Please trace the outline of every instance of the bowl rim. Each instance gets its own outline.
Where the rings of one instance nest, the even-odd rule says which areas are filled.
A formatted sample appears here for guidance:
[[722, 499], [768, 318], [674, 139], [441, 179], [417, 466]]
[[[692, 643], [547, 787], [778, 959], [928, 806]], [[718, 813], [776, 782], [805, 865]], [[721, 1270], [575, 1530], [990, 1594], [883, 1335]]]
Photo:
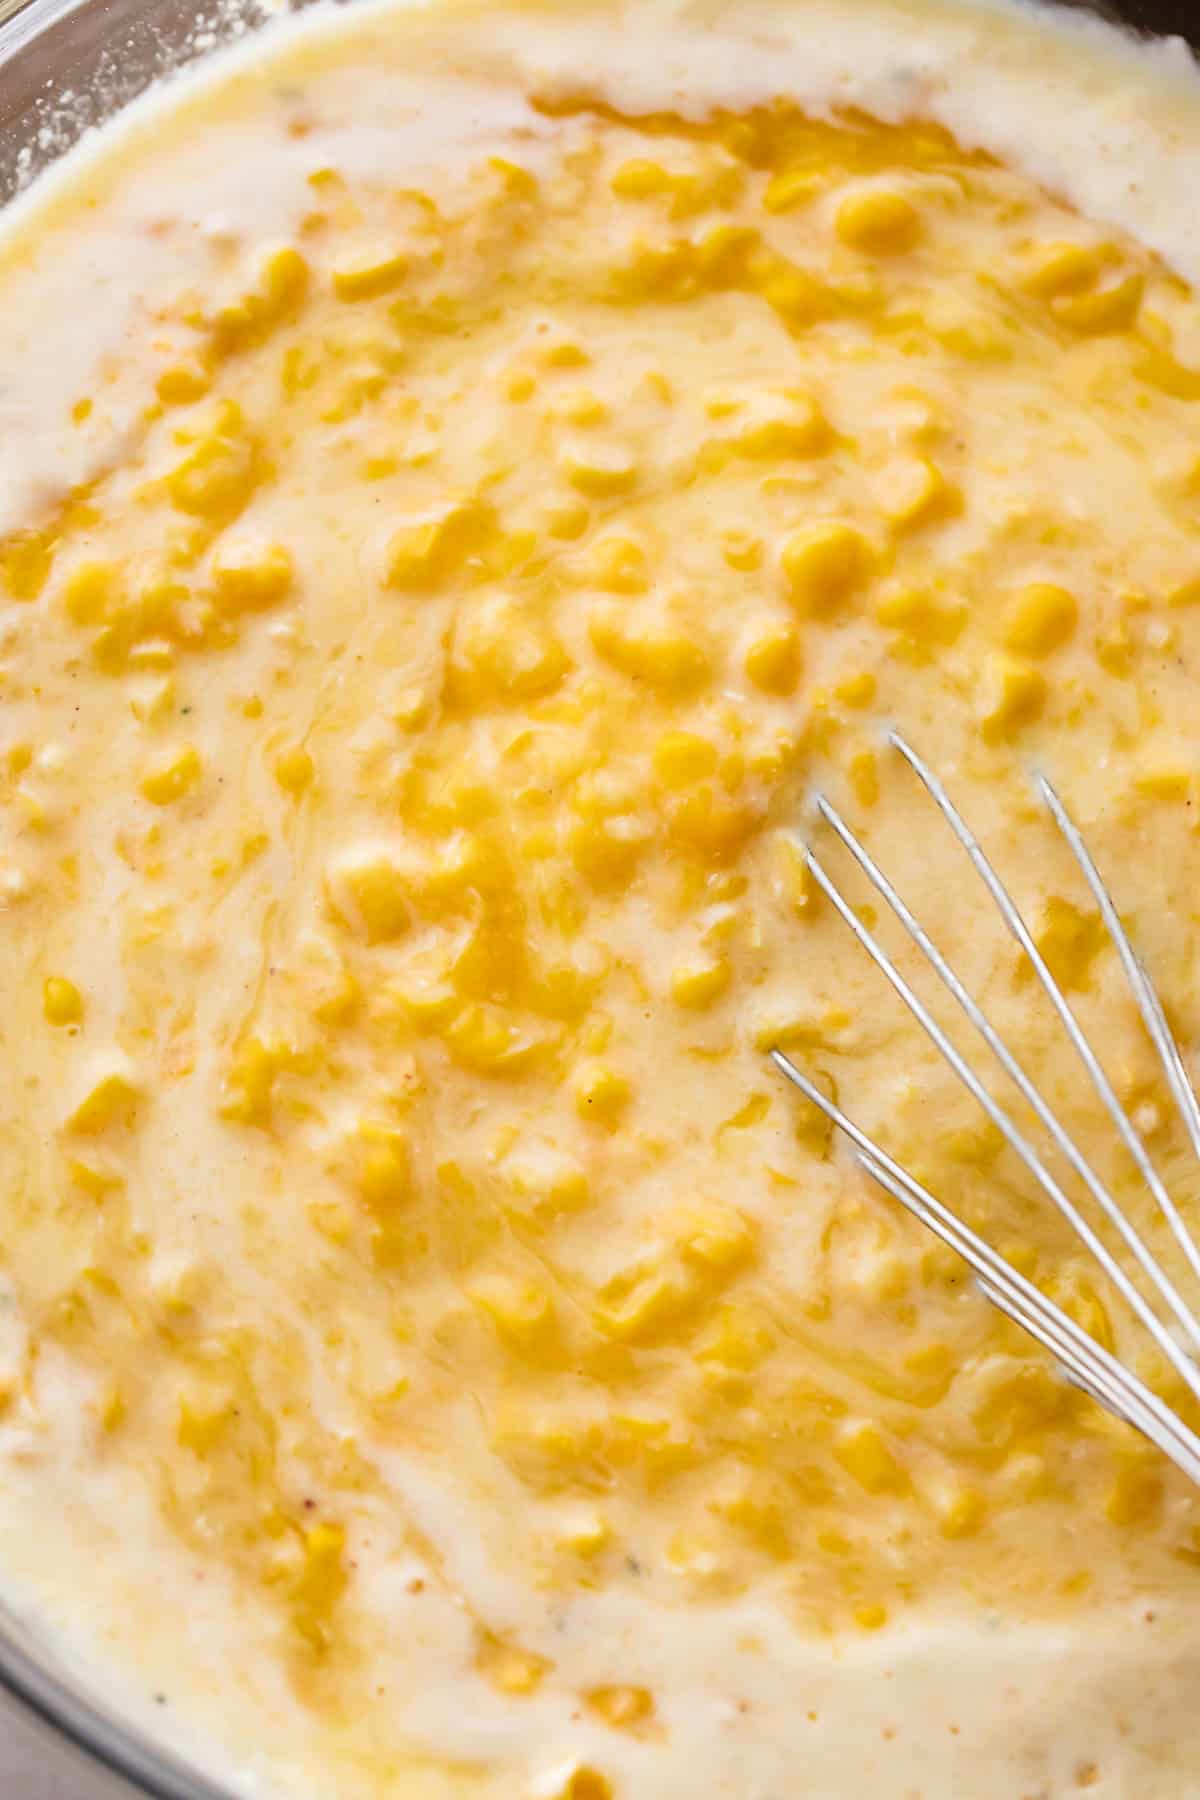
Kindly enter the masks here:
[[[86, 1670], [69, 1670], [17, 1608], [0, 1599], [0, 1692], [79, 1755], [83, 1764], [106, 1771], [142, 1800], [236, 1800], [232, 1790], [206, 1774], [182, 1753], [156, 1740], [149, 1729], [88, 1693]], [[112, 0], [0, 0], [0, 77], [47, 33], [77, 13], [95, 6], [106, 11]], [[115, 118], [136, 95], [118, 100], [104, 116]], [[50, 166], [59, 158], [56, 150], [38, 167]], [[223, 39], [219, 30], [214, 32], [213, 48], [219, 48]], [[194, 0], [197, 15], [204, 0]], [[52, 88], [43, 96], [54, 101]], [[62, 154], [74, 146], [66, 142]]]

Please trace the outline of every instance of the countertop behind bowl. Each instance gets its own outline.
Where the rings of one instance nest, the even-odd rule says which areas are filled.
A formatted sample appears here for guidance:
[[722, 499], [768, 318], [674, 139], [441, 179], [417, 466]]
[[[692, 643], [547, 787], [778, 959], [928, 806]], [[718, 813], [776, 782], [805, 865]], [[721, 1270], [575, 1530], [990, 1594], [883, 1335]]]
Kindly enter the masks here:
[[1082, 10], [1090, 10], [1115, 21], [1124, 21], [1142, 31], [1183, 36], [1200, 46], [1200, 7], [1195, 0], [1122, 0], [1066, 0]]
[[16, 1703], [0, 1693], [0, 1795], [5, 1800], [140, 1800], [136, 1790], [100, 1768], [94, 1761], [64, 1743], [62, 1738]]

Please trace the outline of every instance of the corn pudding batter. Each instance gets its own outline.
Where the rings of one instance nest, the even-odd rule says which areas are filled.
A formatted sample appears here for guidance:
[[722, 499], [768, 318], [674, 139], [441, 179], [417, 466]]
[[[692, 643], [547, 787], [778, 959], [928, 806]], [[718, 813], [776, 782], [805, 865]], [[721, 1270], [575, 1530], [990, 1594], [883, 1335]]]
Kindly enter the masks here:
[[0, 1553], [10, 1594], [131, 1712], [251, 1795], [595, 1800], [1200, 1794], [1200, 1512], [1194, 1492], [1147, 1445], [1081, 1398], [852, 1164], [765, 1061], [779, 1044], [1093, 1332], [1183, 1403], [1070, 1237], [810, 886], [795, 836], [819, 782], [857, 824], [1136, 1216], [1149, 1212], [1018, 952], [882, 734], [894, 720], [938, 767], [1005, 872], [1185, 1211], [1200, 1214], [1200, 1182], [1104, 933], [1027, 780], [1042, 765], [1081, 822], [1192, 1055], [1200, 878], [1200, 316], [1186, 163], [1200, 155], [1200, 86], [1180, 58], [1019, 11], [886, 0], [639, 4], [355, 9], [284, 26], [134, 109], [12, 209], [0, 253], [0, 956], [5, 972], [0, 1095]]

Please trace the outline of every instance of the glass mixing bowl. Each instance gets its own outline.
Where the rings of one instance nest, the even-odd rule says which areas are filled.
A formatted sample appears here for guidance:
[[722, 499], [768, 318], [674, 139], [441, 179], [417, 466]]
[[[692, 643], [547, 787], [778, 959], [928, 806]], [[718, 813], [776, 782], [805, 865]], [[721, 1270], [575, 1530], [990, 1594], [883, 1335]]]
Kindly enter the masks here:
[[[265, 24], [278, 13], [308, 5], [306, 0], [157, 0], [0, 0], [0, 205], [94, 126], [115, 114], [160, 77]], [[233, 1800], [227, 1790], [135, 1727], [91, 1692], [37, 1624], [0, 1604], [0, 1686], [59, 1735], [81, 1750], [98, 1776], [102, 1768], [155, 1800]], [[1150, 32], [1180, 34], [1200, 47], [1198, 0], [1065, 0], [1069, 3]]]

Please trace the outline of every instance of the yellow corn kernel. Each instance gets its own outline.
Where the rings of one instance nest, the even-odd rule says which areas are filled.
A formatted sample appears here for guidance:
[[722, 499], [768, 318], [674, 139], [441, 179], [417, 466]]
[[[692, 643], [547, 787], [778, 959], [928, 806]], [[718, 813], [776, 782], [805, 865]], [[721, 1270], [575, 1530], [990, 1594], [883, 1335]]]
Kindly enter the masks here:
[[599, 1556], [613, 1541], [612, 1529], [602, 1515], [594, 1511], [584, 1510], [572, 1515], [556, 1536], [556, 1545], [562, 1551], [585, 1560], [591, 1560]]
[[915, 457], [900, 460], [892, 464], [886, 472], [880, 497], [882, 508], [893, 530], [898, 533], [916, 531], [951, 518], [962, 510], [962, 496], [960, 490], [946, 478], [938, 467], [927, 458]]
[[724, 1306], [697, 1346], [696, 1354], [702, 1362], [717, 1365], [726, 1370], [748, 1373], [759, 1367], [774, 1347], [775, 1339], [763, 1324], [732, 1306]]
[[259, 480], [257, 448], [247, 431], [241, 410], [233, 401], [224, 400], [217, 409], [210, 429], [193, 442], [192, 448], [166, 478], [166, 488], [172, 504], [179, 511], [213, 524], [228, 523], [245, 507]]
[[1100, 666], [1115, 677], [1124, 678], [1128, 676], [1132, 667], [1136, 646], [1124, 623], [1120, 621], [1109, 634], [1097, 636], [1095, 643], [1095, 653]]
[[0, 539], [0, 573], [11, 596], [17, 601], [30, 602], [39, 596], [49, 577], [54, 564], [57, 535], [51, 527], [44, 530], [18, 530]]
[[1047, 656], [1067, 642], [1076, 628], [1079, 610], [1075, 597], [1060, 586], [1040, 582], [1024, 587], [1009, 612], [1004, 642], [1007, 649], [1015, 654], [1037, 658]]
[[77, 987], [68, 979], [61, 977], [47, 977], [43, 990], [43, 1013], [48, 1023], [57, 1026], [66, 1026], [81, 1023], [84, 1011], [83, 1000]]
[[1046, 678], [1028, 663], [1007, 655], [993, 654], [987, 660], [985, 667], [981, 721], [982, 734], [986, 742], [997, 743], [1010, 737], [1023, 726], [1037, 719], [1044, 707], [1047, 694]]
[[123, 1178], [98, 1158], [72, 1157], [68, 1162], [68, 1172], [73, 1183], [100, 1205], [108, 1194], [124, 1185]]
[[875, 608], [875, 618], [884, 628], [901, 632], [912, 652], [919, 652], [923, 659], [958, 640], [966, 621], [966, 610], [961, 604], [941, 604], [926, 590], [903, 588], [881, 594]]
[[1087, 292], [1060, 295], [1051, 299], [1050, 308], [1055, 318], [1070, 330], [1081, 335], [1100, 335], [1127, 330], [1135, 323], [1141, 306], [1145, 288], [1145, 278], [1139, 273], [1132, 273], [1110, 286]]
[[228, 1405], [206, 1406], [183, 1399], [180, 1403], [175, 1439], [181, 1446], [203, 1460], [217, 1447], [231, 1420], [231, 1409]]
[[676, 178], [664, 167], [646, 159], [635, 159], [624, 164], [615, 171], [610, 183], [612, 192], [622, 199], [641, 199], [651, 197], [671, 190]]
[[588, 1062], [577, 1068], [572, 1084], [576, 1108], [581, 1118], [613, 1130], [628, 1106], [632, 1096], [629, 1082], [606, 1065], [596, 1062]]
[[555, 1333], [555, 1313], [552, 1300], [544, 1287], [531, 1280], [497, 1273], [484, 1276], [469, 1284], [467, 1291], [470, 1298], [492, 1321], [503, 1338], [527, 1354], [533, 1354], [550, 1343]]
[[763, 554], [763, 544], [761, 538], [741, 528], [731, 528], [722, 532], [720, 541], [722, 556], [729, 566], [741, 572], [752, 572], [761, 566]]
[[818, 455], [827, 450], [832, 442], [832, 434], [827, 420], [815, 397], [803, 390], [792, 390], [761, 397], [745, 421], [737, 429], [731, 441], [742, 456], [772, 461]]
[[679, 1227], [678, 1248], [683, 1261], [691, 1271], [693, 1280], [711, 1286], [718, 1286], [754, 1257], [755, 1249], [755, 1233], [751, 1222], [734, 1208], [709, 1202], [692, 1210]]
[[498, 1690], [514, 1697], [531, 1695], [538, 1689], [550, 1666], [546, 1659], [495, 1639], [482, 1648], [477, 1658], [477, 1665]]
[[114, 1433], [120, 1429], [128, 1414], [128, 1402], [120, 1388], [114, 1385], [107, 1390], [100, 1408], [100, 1421], [102, 1429], [107, 1433]]
[[400, 1132], [388, 1127], [365, 1126], [362, 1131], [365, 1148], [357, 1178], [358, 1191], [365, 1207], [377, 1220], [390, 1219], [400, 1210], [406, 1209], [413, 1197], [414, 1187], [406, 1140]]
[[174, 713], [177, 702], [177, 688], [174, 679], [168, 675], [161, 675], [145, 684], [130, 700], [131, 712], [140, 722], [147, 725], [155, 725], [167, 719]]
[[1137, 793], [1150, 798], [1177, 803], [1185, 802], [1190, 795], [1196, 775], [1196, 769], [1187, 762], [1157, 760], [1141, 767], [1135, 774], [1133, 784]]
[[548, 1046], [548, 1040], [531, 1034], [520, 1026], [504, 1008], [483, 1002], [473, 1002], [462, 1009], [445, 1030], [445, 1042], [459, 1062], [476, 1073], [493, 1076], [516, 1076], [539, 1058]]
[[794, 330], [803, 329], [829, 310], [829, 289], [809, 271], [789, 264], [781, 258], [761, 269], [755, 285], [764, 302], [776, 312], [787, 327]]
[[780, 834], [777, 840], [776, 860], [777, 880], [783, 897], [791, 908], [803, 917], [811, 918], [815, 910], [819, 891], [809, 865], [807, 850], [789, 834]]
[[409, 265], [408, 257], [399, 251], [383, 249], [365, 252], [333, 267], [331, 281], [334, 293], [340, 300], [353, 301], [374, 298], [392, 291], [405, 279]]
[[213, 322], [214, 338], [218, 351], [229, 352], [261, 340], [278, 324], [298, 309], [307, 291], [310, 271], [304, 257], [293, 246], [283, 246], [268, 254], [262, 262], [254, 289], [219, 311]]
[[[925, 324], [937, 342], [957, 356], [967, 361], [996, 363], [1008, 360], [1012, 353], [1013, 335], [992, 315], [982, 307], [974, 304], [964, 295], [946, 290], [927, 301], [923, 309]], [[930, 434], [916, 432], [913, 441], [919, 441]]]
[[690, 1010], [703, 1010], [715, 1003], [731, 984], [732, 968], [727, 958], [718, 957], [704, 960], [686, 960], [675, 967], [671, 979], [671, 995], [676, 1004]]
[[886, 1607], [879, 1603], [863, 1603], [854, 1610], [855, 1623], [863, 1630], [872, 1632], [882, 1629], [886, 1624], [889, 1616]]
[[565, 450], [561, 459], [562, 469], [571, 485], [585, 497], [599, 499], [626, 495], [635, 488], [638, 478], [638, 464], [632, 453], [619, 444], [588, 439], [587, 443], [575, 444]]
[[587, 528], [590, 516], [587, 507], [581, 502], [568, 502], [550, 508], [545, 515], [545, 529], [551, 537], [564, 541], [574, 541], [581, 537]]
[[697, 786], [677, 799], [670, 809], [668, 824], [671, 837], [678, 843], [711, 858], [729, 858], [742, 849], [755, 829], [759, 817], [747, 801], [727, 798], [718, 784], [706, 783]]
[[493, 155], [488, 158], [488, 168], [498, 177], [505, 192], [509, 197], [530, 200], [536, 197], [539, 191], [538, 180], [528, 168], [507, 158]]
[[142, 1095], [138, 1086], [127, 1070], [114, 1069], [99, 1077], [79, 1101], [67, 1119], [67, 1129], [81, 1135], [97, 1135], [111, 1128], [131, 1125]]
[[26, 784], [19, 784], [15, 791], [15, 797], [21, 808], [23, 818], [30, 828], [39, 832], [47, 830], [52, 821], [53, 815], [41, 798]]
[[1190, 607], [1200, 604], [1200, 577], [1193, 577], [1172, 587], [1167, 594], [1167, 603], [1172, 609]]
[[289, 1047], [280, 1043], [265, 1043], [254, 1035], [246, 1038], [238, 1049], [227, 1079], [220, 1112], [222, 1118], [266, 1130], [269, 1126], [276, 1077], [292, 1061], [292, 1053]]
[[165, 806], [177, 802], [196, 786], [202, 775], [202, 761], [194, 747], [185, 746], [149, 770], [141, 781], [140, 790], [144, 797], [154, 805]]
[[856, 798], [861, 805], [868, 807], [877, 804], [880, 790], [877, 759], [873, 750], [864, 749], [855, 753], [848, 764], [847, 773]]
[[589, 579], [597, 587], [606, 592], [627, 595], [646, 593], [651, 582], [645, 550], [636, 540], [623, 536], [611, 536], [600, 540], [591, 550], [586, 566]]
[[717, 747], [708, 739], [697, 734], [683, 731], [672, 731], [663, 735], [656, 744], [653, 759], [655, 772], [660, 781], [672, 789], [683, 789], [716, 773], [719, 759]]
[[986, 1515], [986, 1501], [979, 1489], [958, 1481], [948, 1481], [938, 1489], [932, 1499], [940, 1533], [947, 1538], [958, 1539], [974, 1535], [982, 1528]]
[[1023, 1455], [1028, 1448], [1036, 1449], [1036, 1439], [1043, 1431], [1070, 1411], [1074, 1403], [1070, 1394], [1046, 1369], [1013, 1358], [995, 1357], [985, 1371], [980, 1398], [972, 1413], [972, 1420], [982, 1440], [994, 1448], [1004, 1448], [1011, 1454]]
[[580, 823], [570, 834], [569, 845], [573, 860], [584, 875], [599, 886], [610, 885], [628, 878], [642, 853], [650, 834], [648, 826], [633, 812], [607, 815]]
[[606, 1336], [628, 1343], [644, 1343], [672, 1334], [694, 1301], [684, 1273], [669, 1260], [663, 1261], [660, 1257], [645, 1259], [609, 1280], [601, 1290], [599, 1303], [592, 1312], [594, 1327]]
[[457, 830], [438, 850], [435, 856], [423, 864], [420, 875], [420, 887], [423, 900], [438, 907], [462, 902], [474, 893], [495, 892], [510, 879], [509, 866], [502, 848], [482, 831]]
[[711, 672], [709, 658], [693, 633], [653, 620], [632, 621], [625, 613], [607, 605], [597, 605], [589, 618], [589, 634], [593, 647], [602, 658], [630, 678], [644, 681], [663, 693], [685, 693], [706, 684]]
[[763, 196], [764, 210], [774, 214], [787, 212], [807, 204], [821, 192], [824, 184], [820, 176], [803, 167], [780, 172], [770, 179]]
[[370, 945], [390, 941], [402, 936], [410, 924], [410, 880], [389, 850], [381, 846], [368, 844], [347, 851], [331, 866], [327, 887], [335, 915], [339, 921], [360, 933]]
[[455, 701], [468, 706], [490, 701], [527, 702], [552, 692], [562, 682], [571, 664], [557, 636], [526, 606], [507, 595], [489, 596], [465, 615], [457, 631], [450, 668], [450, 691]]
[[581, 1211], [589, 1203], [590, 1192], [587, 1176], [577, 1162], [547, 1145], [527, 1145], [506, 1163], [505, 1174], [511, 1190], [515, 1209], [540, 1224], [564, 1215]]
[[310, 357], [297, 345], [292, 345], [284, 353], [281, 371], [281, 385], [284, 395], [289, 398], [295, 398], [315, 387], [321, 375], [321, 364], [314, 358]]
[[776, 1482], [764, 1475], [743, 1479], [732, 1493], [714, 1505], [714, 1510], [760, 1552], [780, 1562], [790, 1557], [794, 1548], [789, 1508]]
[[1106, 1497], [1105, 1512], [1111, 1522], [1121, 1527], [1144, 1526], [1153, 1522], [1161, 1509], [1164, 1491], [1160, 1470], [1143, 1459], [1129, 1458], [1119, 1467]]
[[834, 1456], [842, 1468], [867, 1491], [872, 1493], [901, 1492], [908, 1487], [908, 1478], [898, 1463], [879, 1428], [870, 1421], [848, 1422], [840, 1428], [834, 1444]]
[[1040, 246], [1033, 262], [1021, 282], [1028, 292], [1047, 300], [1063, 295], [1076, 294], [1093, 287], [1099, 279], [1104, 265], [1104, 255], [1097, 247], [1061, 242]]
[[738, 390], [725, 387], [717, 387], [706, 391], [704, 398], [704, 409], [708, 417], [715, 419], [727, 418], [737, 414], [743, 403], [743, 399]]
[[853, 249], [873, 255], [895, 254], [911, 251], [921, 236], [921, 220], [917, 209], [905, 195], [893, 189], [869, 187], [850, 194], [841, 203], [836, 213], [835, 228], [840, 241]]
[[401, 591], [415, 591], [435, 585], [455, 572], [485, 541], [494, 522], [490, 508], [469, 500], [453, 504], [404, 526], [393, 536], [388, 548], [385, 585]]
[[329, 1644], [331, 1616], [346, 1587], [348, 1578], [345, 1566], [345, 1531], [340, 1525], [322, 1524], [308, 1529], [304, 1535], [304, 1559], [294, 1584], [292, 1595], [292, 1614], [297, 1630], [310, 1649], [318, 1653], [324, 1651]]
[[62, 596], [65, 609], [73, 623], [82, 627], [98, 626], [108, 621], [119, 603], [119, 571], [110, 563], [88, 562], [76, 567], [64, 585]]
[[856, 709], [868, 706], [875, 697], [878, 682], [872, 671], [860, 671], [841, 678], [835, 685], [833, 691], [834, 698], [842, 705]]
[[605, 1776], [590, 1765], [574, 1764], [559, 1776], [555, 1776], [553, 1788], [547, 1787], [546, 1800], [614, 1800], [612, 1786]]
[[297, 796], [305, 791], [313, 781], [314, 765], [311, 755], [299, 746], [277, 755], [274, 764], [274, 776], [277, 783], [285, 792]]
[[167, 367], [160, 372], [156, 384], [156, 396], [165, 406], [189, 404], [201, 398], [210, 390], [211, 379], [206, 370], [198, 364], [181, 363]]
[[[355, 1223], [352, 1210], [343, 1203], [315, 1199], [307, 1202], [305, 1208], [307, 1217], [318, 1231], [331, 1243], [339, 1247], [344, 1247], [351, 1243], [354, 1237]], [[398, 1384], [390, 1397], [400, 1399], [403, 1384]]]
[[744, 666], [748, 679], [764, 693], [785, 697], [793, 692], [798, 681], [802, 662], [799, 637], [795, 627], [785, 621], [768, 623], [758, 630], [745, 651]]
[[654, 1711], [653, 1698], [649, 1691], [640, 1687], [618, 1685], [597, 1687], [589, 1690], [585, 1697], [590, 1708], [612, 1727], [618, 1729], [631, 1729], [649, 1719]]
[[825, 522], [794, 533], [784, 544], [781, 560], [793, 603], [806, 614], [818, 617], [829, 617], [849, 600], [865, 580], [870, 568], [870, 551], [862, 534], [850, 525], [838, 522]]
[[577, 341], [571, 337], [561, 336], [548, 343], [541, 352], [541, 360], [546, 367], [553, 369], [575, 369], [589, 366], [592, 360], [588, 351]]
[[590, 389], [580, 388], [563, 393], [555, 407], [556, 414], [567, 423], [580, 428], [590, 428], [607, 422], [611, 415], [609, 406]]
[[1034, 935], [1036, 945], [1058, 984], [1068, 990], [1083, 991], [1090, 987], [1092, 967], [1096, 957], [1107, 947], [1109, 940], [1103, 921], [1095, 911], [1082, 912], [1072, 902], [1052, 894], [1045, 904]]
[[224, 544], [213, 563], [213, 578], [215, 599], [221, 611], [228, 616], [235, 616], [244, 612], [265, 610], [279, 603], [288, 593], [293, 583], [293, 566], [290, 554], [282, 544], [249, 542], [242, 544]]

